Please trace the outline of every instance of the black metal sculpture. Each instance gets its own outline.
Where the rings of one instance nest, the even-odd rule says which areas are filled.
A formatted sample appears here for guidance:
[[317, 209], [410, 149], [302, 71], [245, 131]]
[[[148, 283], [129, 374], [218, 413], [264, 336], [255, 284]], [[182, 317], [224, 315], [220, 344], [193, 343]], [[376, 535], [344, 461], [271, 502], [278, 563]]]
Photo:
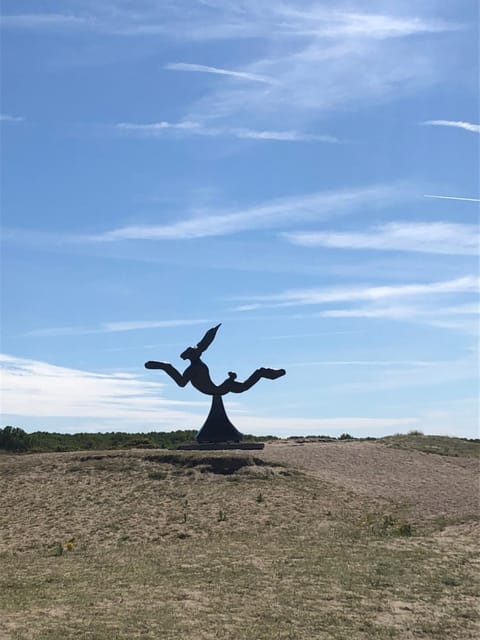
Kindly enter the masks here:
[[240, 442], [243, 436], [230, 421], [225, 411], [222, 396], [228, 393], [241, 393], [249, 389], [262, 378], [275, 379], [285, 375], [285, 369], [257, 368], [244, 382], [236, 381], [237, 374], [233, 372], [228, 372], [228, 376], [221, 384], [217, 385], [212, 381], [207, 365], [201, 360], [201, 356], [213, 341], [220, 326], [220, 324], [208, 330], [196, 347], [189, 347], [179, 356], [185, 360], [190, 360], [190, 364], [182, 374], [171, 363], [152, 361], [145, 362], [146, 369], [161, 369], [171, 377], [179, 386], [184, 387], [189, 382], [202, 393], [212, 396], [212, 403], [210, 411], [206, 420], [196, 437], [197, 443], [217, 443]]

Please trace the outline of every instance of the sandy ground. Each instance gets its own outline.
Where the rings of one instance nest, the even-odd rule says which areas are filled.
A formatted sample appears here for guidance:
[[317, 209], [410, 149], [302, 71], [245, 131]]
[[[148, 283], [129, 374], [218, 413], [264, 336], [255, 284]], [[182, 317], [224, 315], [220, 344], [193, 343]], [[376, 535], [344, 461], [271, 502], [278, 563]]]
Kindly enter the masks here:
[[480, 511], [479, 474], [479, 461], [473, 458], [444, 456], [416, 451], [393, 448], [377, 442], [346, 442], [328, 442], [298, 443], [292, 442], [268, 443], [261, 455], [266, 459], [287, 463], [360, 494], [403, 502], [411, 505], [411, 515], [417, 522], [443, 516], [450, 519], [460, 519], [478, 515]]
[[[477, 460], [393, 448], [377, 442], [288, 442], [274, 442], [251, 454], [267, 461], [267, 465], [249, 463], [233, 474], [214, 473], [209, 454], [195, 454], [197, 467], [184, 466], [181, 453], [149, 450], [33, 454], [21, 456], [0, 455], [0, 640], [148, 639], [251, 640], [326, 640], [349, 638], [357, 640], [475, 640], [480, 637], [478, 606], [480, 566], [479, 555]], [[248, 460], [249, 453], [212, 453], [231, 467], [230, 457]], [[415, 525], [404, 534], [403, 525]]]

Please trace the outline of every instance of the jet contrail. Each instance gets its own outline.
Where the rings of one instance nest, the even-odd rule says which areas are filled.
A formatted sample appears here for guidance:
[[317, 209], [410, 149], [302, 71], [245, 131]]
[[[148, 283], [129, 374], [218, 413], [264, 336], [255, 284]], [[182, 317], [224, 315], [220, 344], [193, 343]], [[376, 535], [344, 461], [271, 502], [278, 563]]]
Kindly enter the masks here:
[[429, 195], [425, 194], [424, 197], [429, 198], [443, 199], [454, 200], [463, 201], [476, 202], [480, 202], [480, 199], [476, 198], [472, 198], [458, 197], [453, 196], [433, 195]]

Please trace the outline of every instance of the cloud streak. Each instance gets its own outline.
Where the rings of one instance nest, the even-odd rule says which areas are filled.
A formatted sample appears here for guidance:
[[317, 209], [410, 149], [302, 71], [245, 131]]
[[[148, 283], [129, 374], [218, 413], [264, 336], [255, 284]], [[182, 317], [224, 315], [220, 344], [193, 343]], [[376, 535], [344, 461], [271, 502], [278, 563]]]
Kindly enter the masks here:
[[383, 39], [398, 38], [425, 33], [437, 33], [456, 27], [441, 20], [410, 16], [381, 13], [365, 12], [363, 4], [357, 4], [362, 10], [355, 10], [355, 3], [349, 3], [344, 11], [341, 3], [336, 3], [335, 9], [315, 3], [294, 4], [290, 2], [280, 3], [259, 3], [252, 0], [244, 0], [240, 6], [233, 3], [204, 2], [192, 5], [188, 0], [179, 0], [174, 3], [159, 3], [146, 0], [137, 0], [133, 8], [118, 0], [102, 3], [87, 1], [70, 3], [74, 10], [67, 13], [40, 12], [25, 14], [4, 14], [1, 21], [4, 27], [21, 29], [44, 30], [62, 27], [66, 29], [80, 26], [111, 34], [127, 36], [143, 36], [165, 34], [172, 39], [201, 40], [246, 39], [267, 36], [274, 40], [314, 37], [330, 39], [353, 37], [368, 39]]
[[164, 384], [142, 380], [141, 376], [124, 373], [105, 374], [63, 367], [44, 362], [1, 354], [0, 361], [3, 395], [2, 412], [9, 415], [45, 417], [69, 417], [116, 418], [132, 422], [145, 421], [149, 423], [168, 424], [175, 423], [192, 425], [195, 419], [194, 415], [178, 409], [180, 407], [203, 406], [202, 402], [185, 402], [169, 401], [162, 397]]
[[277, 130], [280, 123], [290, 129], [303, 119], [312, 120], [343, 105], [368, 106], [420, 88], [440, 80], [443, 66], [437, 62], [439, 48], [432, 45], [432, 37], [460, 29], [461, 25], [427, 14], [422, 3], [403, 2], [401, 11], [378, 9], [378, 3], [344, 2], [262, 2], [245, 0], [240, 3], [201, 2], [193, 4], [187, 0], [169, 3], [138, 0], [134, 5], [116, 0], [102, 3], [88, 1], [72, 3], [72, 13], [47, 13], [4, 15], [2, 23], [5, 28], [40, 30], [88, 30], [108, 35], [145, 38], [161, 36], [170, 40], [202, 42], [256, 40], [262, 47], [244, 47], [242, 70], [174, 61], [166, 66], [177, 71], [198, 72], [223, 75], [227, 80], [190, 107], [190, 120], [234, 119], [246, 129]]
[[156, 123], [130, 123], [124, 122], [114, 125], [117, 130], [144, 137], [159, 138], [170, 132], [180, 132], [185, 135], [195, 135], [209, 137], [232, 137], [240, 139], [287, 142], [315, 142], [338, 143], [338, 139], [332, 136], [300, 132], [295, 130], [276, 131], [272, 130], [260, 130], [229, 126], [222, 126], [214, 127], [205, 125], [199, 122], [185, 120], [178, 122], [161, 121]]
[[294, 367], [322, 366], [342, 366], [381, 367], [399, 366], [418, 367], [428, 367], [437, 366], [446, 362], [442, 361], [430, 361], [408, 360], [334, 360], [326, 360], [322, 361], [310, 361], [289, 363], [285, 365], [287, 368]]
[[357, 375], [354, 380], [341, 383], [336, 387], [336, 391], [350, 394], [355, 393], [370, 393], [377, 394], [381, 391], [405, 388], [417, 388], [421, 386], [441, 386], [446, 384], [450, 385], [459, 381], [467, 381], [474, 383], [477, 376], [477, 363], [475, 358], [469, 356], [455, 360], [441, 361], [425, 367], [414, 365], [410, 367], [399, 366], [394, 364], [387, 370], [365, 369], [361, 378]]
[[24, 335], [35, 337], [86, 335], [90, 334], [123, 332], [139, 330], [165, 328], [203, 324], [207, 324], [211, 321], [207, 319], [191, 319], [185, 320], [180, 319], [176, 320], [169, 320], [147, 321], [140, 320], [124, 321], [120, 321], [104, 323], [97, 327], [57, 327], [33, 330]]
[[426, 121], [422, 124], [433, 126], [438, 126], [458, 128], [471, 132], [480, 133], [480, 124], [471, 123], [462, 121], [436, 120], [429, 120], [431, 121]]
[[[455, 307], [444, 307], [426, 308], [419, 305], [402, 305], [388, 304], [384, 305], [359, 307], [344, 309], [330, 309], [320, 312], [319, 316], [331, 318], [380, 318], [402, 320], [406, 320], [414, 318], [418, 319], [431, 320], [433, 324], [442, 323], [441, 316], [460, 315], [479, 315], [479, 305], [462, 305]], [[439, 324], [436, 326], [449, 326], [447, 325]]]
[[169, 63], [164, 67], [170, 70], [192, 72], [208, 73], [210, 74], [223, 75], [235, 78], [269, 84], [275, 84], [274, 80], [265, 76], [250, 73], [243, 71], [238, 71], [204, 65], [199, 64], [181, 63]]
[[299, 289], [289, 290], [280, 293], [261, 296], [249, 296], [248, 300], [258, 304], [258, 306], [284, 306], [324, 304], [338, 302], [363, 301], [371, 301], [375, 302], [387, 299], [404, 298], [442, 294], [473, 293], [477, 292], [480, 281], [479, 277], [469, 275], [457, 279], [427, 283], [377, 286], [373, 287], [340, 287], [309, 289]]
[[193, 217], [163, 225], [144, 225], [121, 227], [83, 239], [96, 242], [109, 242], [127, 240], [182, 240], [229, 235], [255, 229], [276, 228], [300, 221], [317, 221], [340, 215], [345, 215], [357, 210], [366, 205], [373, 208], [398, 199], [409, 197], [407, 193], [394, 186], [380, 185], [356, 189], [320, 192], [303, 196], [291, 197], [261, 203], [252, 207], [234, 211], [217, 211], [213, 213], [209, 210], [203, 216], [201, 211], [195, 211]]
[[[249, 10], [244, 13], [262, 28], [262, 39], [271, 45], [265, 50], [275, 52], [252, 59], [243, 69], [248, 73], [275, 79], [275, 85], [226, 83], [215, 88], [189, 109], [190, 118], [198, 120], [225, 120], [242, 118], [259, 122], [281, 122], [290, 126], [299, 122], [317, 121], [323, 115], [346, 105], [356, 108], [376, 104], [435, 83], [441, 74], [435, 58], [439, 53], [431, 47], [431, 38], [420, 38], [420, 35], [439, 34], [458, 29], [458, 25], [426, 17], [403, 15], [367, 12], [361, 3], [343, 10], [341, 5], [334, 8], [318, 4], [305, 4], [300, 7], [287, 3], [272, 3], [261, 16], [265, 22], [259, 20], [253, 4], [248, 3]], [[408, 56], [409, 64], [404, 63]]]
[[[188, 402], [169, 401], [163, 397], [163, 384], [144, 380], [141, 376], [122, 372], [106, 374], [63, 367], [41, 361], [0, 354], [3, 394], [2, 413], [4, 419], [38, 424], [43, 419], [55, 420], [62, 426], [57, 430], [65, 432], [79, 431], [96, 432], [104, 430], [130, 431], [163, 430], [199, 428], [208, 409], [208, 401]], [[260, 435], [274, 432], [278, 435], [309, 434], [330, 432], [339, 433], [346, 431], [370, 434], [379, 432], [383, 434], [416, 424], [416, 418], [348, 416], [327, 418], [273, 417], [240, 414], [235, 416], [235, 421], [242, 430]]]
[[[273, 308], [318, 305], [326, 308], [314, 312], [313, 316], [325, 318], [366, 319], [379, 319], [420, 323], [444, 329], [456, 330], [474, 335], [478, 335], [478, 316], [480, 311], [477, 296], [480, 279], [476, 276], [466, 276], [452, 280], [412, 284], [366, 287], [343, 287], [289, 290], [276, 294], [235, 299], [240, 300], [245, 299], [250, 302], [235, 307], [235, 311], [250, 311], [262, 308]], [[455, 300], [453, 305], [447, 303], [453, 296]], [[467, 298], [474, 295], [473, 301]]]
[[426, 198], [439, 199], [450, 200], [459, 201], [476, 202], [476, 203], [480, 202], [480, 199], [478, 198], [459, 197], [455, 196], [436, 195], [430, 194], [425, 194], [424, 197]]
[[9, 114], [0, 114], [0, 121], [3, 122], [21, 122], [25, 120], [25, 118], [24, 117], [8, 115]]
[[318, 247], [371, 250], [421, 252], [443, 254], [478, 255], [479, 249], [478, 227], [474, 224], [406, 222], [394, 222], [372, 228], [364, 232], [291, 232], [282, 234], [288, 241], [294, 244], [307, 247]]
[[95, 26], [95, 20], [85, 16], [80, 16], [72, 14], [48, 13], [36, 13], [32, 14], [5, 14], [0, 17], [0, 26], [10, 28], [33, 30], [65, 29], [82, 27], [83, 28], [90, 28]]

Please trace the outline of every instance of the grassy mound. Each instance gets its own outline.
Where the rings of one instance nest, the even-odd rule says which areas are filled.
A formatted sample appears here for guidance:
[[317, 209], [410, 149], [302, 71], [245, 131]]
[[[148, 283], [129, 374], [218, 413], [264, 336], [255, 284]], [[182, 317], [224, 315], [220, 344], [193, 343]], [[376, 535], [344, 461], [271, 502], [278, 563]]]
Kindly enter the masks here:
[[408, 449], [445, 456], [460, 457], [480, 457], [480, 440], [447, 437], [447, 436], [424, 435], [420, 433], [410, 433], [405, 435], [399, 434], [383, 438], [382, 441], [389, 446], [404, 449]]
[[[453, 527], [423, 528], [412, 522], [407, 504], [360, 494], [268, 458], [268, 451], [259, 458], [242, 453], [202, 452], [107, 451], [99, 452], [33, 454], [28, 456], [6, 455], [0, 457], [2, 532], [0, 539], [0, 637], [13, 640], [94, 638], [98, 640], [156, 639], [301, 640], [341, 638], [384, 640], [411, 638], [468, 640], [478, 637], [478, 572], [473, 562], [479, 527], [472, 521]], [[353, 454], [355, 445], [347, 446], [326, 444], [331, 455]], [[290, 449], [297, 455], [307, 456], [309, 447], [323, 448], [321, 442]], [[373, 444], [376, 457], [393, 450]]]

